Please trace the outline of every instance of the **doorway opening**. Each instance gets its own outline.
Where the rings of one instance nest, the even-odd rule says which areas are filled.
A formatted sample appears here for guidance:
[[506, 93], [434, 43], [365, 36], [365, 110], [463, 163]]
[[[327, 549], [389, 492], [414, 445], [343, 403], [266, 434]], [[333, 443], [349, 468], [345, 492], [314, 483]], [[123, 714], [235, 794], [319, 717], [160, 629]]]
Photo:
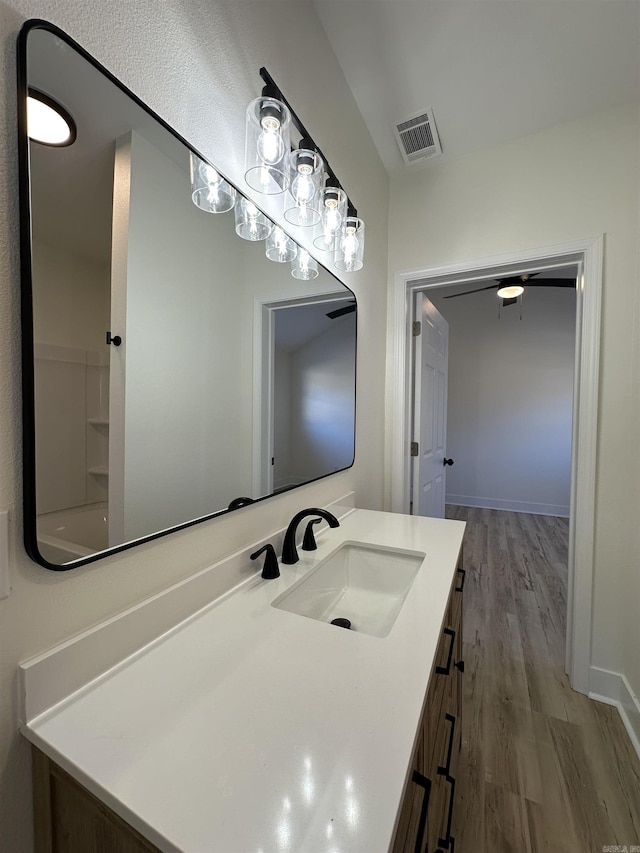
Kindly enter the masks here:
[[356, 305], [352, 294], [322, 293], [256, 302], [254, 320], [254, 421], [253, 496], [277, 493], [348, 467], [353, 463], [355, 426], [355, 354]]
[[498, 297], [501, 282], [481, 280], [471, 284], [445, 286], [415, 293], [413, 337], [413, 417], [412, 514], [444, 517], [445, 490], [448, 504], [569, 518], [573, 388], [575, 365], [576, 265], [529, 276], [517, 297]]
[[401, 273], [395, 279], [389, 326], [388, 401], [387, 410], [389, 414], [387, 472], [390, 484], [390, 510], [408, 513], [411, 475], [412, 339], [412, 304], [415, 293], [446, 285], [467, 284], [484, 280], [488, 282], [511, 276], [573, 266], [577, 267], [576, 292], [576, 330], [571, 467], [567, 616], [567, 633], [565, 667], [574, 689], [588, 694], [591, 646], [597, 417], [603, 238], [561, 244]]

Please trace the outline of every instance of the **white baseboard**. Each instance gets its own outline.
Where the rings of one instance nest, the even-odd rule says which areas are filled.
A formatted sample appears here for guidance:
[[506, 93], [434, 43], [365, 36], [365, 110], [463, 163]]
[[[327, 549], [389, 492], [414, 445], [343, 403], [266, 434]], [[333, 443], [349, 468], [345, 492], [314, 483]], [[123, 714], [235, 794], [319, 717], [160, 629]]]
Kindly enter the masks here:
[[569, 505], [560, 505], [489, 498], [462, 495], [446, 494], [446, 504], [478, 508], [483, 508], [563, 517], [570, 517]]
[[617, 707], [623, 723], [636, 752], [640, 758], [640, 702], [634, 693], [625, 675], [591, 666], [589, 676], [589, 698]]

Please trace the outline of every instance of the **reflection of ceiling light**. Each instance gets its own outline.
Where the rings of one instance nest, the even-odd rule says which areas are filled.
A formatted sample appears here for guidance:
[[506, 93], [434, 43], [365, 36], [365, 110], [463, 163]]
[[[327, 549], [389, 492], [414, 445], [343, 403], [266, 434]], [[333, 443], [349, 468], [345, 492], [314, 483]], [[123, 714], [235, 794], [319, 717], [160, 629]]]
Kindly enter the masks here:
[[503, 299], [513, 299], [518, 297], [524, 293], [524, 287], [520, 285], [510, 285], [503, 287], [499, 288], [497, 292], [497, 296]]
[[70, 145], [75, 141], [77, 133], [75, 123], [70, 114], [59, 104], [51, 98], [30, 87], [27, 99], [27, 124], [28, 134], [31, 140], [54, 147], [62, 147]]
[[192, 200], [197, 207], [206, 212], [215, 213], [221, 213], [229, 211], [234, 208], [236, 197], [236, 191], [212, 166], [190, 151], [190, 165]]
[[311, 280], [316, 278], [319, 274], [317, 261], [304, 249], [299, 248], [296, 258], [292, 262], [292, 276], [297, 279], [302, 280]]

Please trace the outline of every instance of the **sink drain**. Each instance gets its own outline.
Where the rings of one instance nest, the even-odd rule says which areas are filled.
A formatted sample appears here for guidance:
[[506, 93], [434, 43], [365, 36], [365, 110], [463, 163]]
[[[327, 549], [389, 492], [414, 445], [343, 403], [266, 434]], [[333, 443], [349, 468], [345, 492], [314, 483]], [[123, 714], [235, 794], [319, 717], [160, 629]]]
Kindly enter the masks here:
[[351, 627], [351, 621], [346, 618], [338, 617], [340, 618], [333, 619], [330, 624], [338, 626], [343, 628], [350, 629]]

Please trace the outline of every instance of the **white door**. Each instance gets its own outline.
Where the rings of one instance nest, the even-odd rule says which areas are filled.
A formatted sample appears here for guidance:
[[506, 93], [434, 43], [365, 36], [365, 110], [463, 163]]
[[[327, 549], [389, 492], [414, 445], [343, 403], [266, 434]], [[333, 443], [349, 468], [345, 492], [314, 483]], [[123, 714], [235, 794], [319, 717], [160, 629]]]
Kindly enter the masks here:
[[414, 349], [414, 399], [412, 453], [413, 458], [412, 475], [413, 486], [412, 501], [412, 513], [420, 516], [443, 517], [445, 513], [446, 475], [447, 465], [454, 464], [446, 458], [447, 387], [448, 373], [448, 323], [423, 293], [417, 293], [415, 302]]

